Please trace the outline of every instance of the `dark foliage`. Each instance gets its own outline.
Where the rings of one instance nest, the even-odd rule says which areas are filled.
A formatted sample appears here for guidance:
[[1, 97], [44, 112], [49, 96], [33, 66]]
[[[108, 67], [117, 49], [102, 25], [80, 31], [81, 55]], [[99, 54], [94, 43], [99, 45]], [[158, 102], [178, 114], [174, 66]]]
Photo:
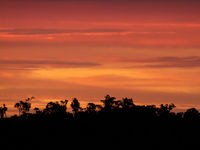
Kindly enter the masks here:
[[101, 148], [101, 146], [107, 145], [107, 148], [120, 147], [120, 146], [124, 149], [130, 148], [133, 149], [138, 146], [142, 149], [182, 149], [193, 146], [199, 143], [198, 139], [195, 135], [200, 134], [200, 114], [198, 110], [194, 108], [189, 109], [185, 112], [176, 113], [172, 111], [176, 106], [173, 104], [162, 104], [158, 107], [154, 105], [135, 105], [132, 99], [124, 98], [122, 100], [118, 100], [114, 97], [107, 95], [104, 100], [101, 100], [102, 105], [97, 105], [89, 102], [86, 108], [81, 107], [79, 102], [75, 97], [72, 101], [70, 105], [72, 109], [72, 113], [67, 111], [68, 100], [53, 102], [49, 102], [44, 109], [34, 108], [34, 113], [30, 113], [32, 97], [15, 104], [15, 106], [19, 111], [19, 116], [15, 115], [9, 118], [5, 118], [7, 108], [4, 104], [0, 109], [0, 113], [1, 117], [0, 126], [2, 130], [1, 136], [3, 143], [13, 149], [12, 145], [20, 145], [20, 148], [37, 149], [38, 145], [46, 147], [44, 149], [51, 148], [56, 145], [56, 149], [60, 149], [63, 144], [76, 143], [72, 146], [78, 146], [80, 141], [88, 144], [92, 149], [92, 143]]
[[5, 116], [6, 118], [6, 111], [8, 110], [5, 104], [2, 104], [4, 105], [0, 107], [0, 116], [2, 120]]

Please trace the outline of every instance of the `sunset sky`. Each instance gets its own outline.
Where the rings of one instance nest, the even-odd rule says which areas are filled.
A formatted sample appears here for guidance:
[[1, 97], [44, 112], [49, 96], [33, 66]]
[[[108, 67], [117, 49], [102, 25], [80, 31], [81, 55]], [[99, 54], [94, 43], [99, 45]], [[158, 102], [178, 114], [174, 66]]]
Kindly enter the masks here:
[[150, 104], [175, 103], [180, 110], [192, 107], [200, 108], [200, 8], [200, 0], [0, 0], [0, 104], [6, 103], [9, 108], [9, 112], [12, 113], [16, 111], [13, 107], [15, 102], [33, 96], [37, 98], [32, 101], [33, 106], [42, 107], [48, 102], [52, 100], [72, 99], [74, 97], [78, 98], [83, 106], [88, 102], [97, 102], [107, 94], [114, 96], [118, 99], [126, 96], [132, 98], [136, 104]]

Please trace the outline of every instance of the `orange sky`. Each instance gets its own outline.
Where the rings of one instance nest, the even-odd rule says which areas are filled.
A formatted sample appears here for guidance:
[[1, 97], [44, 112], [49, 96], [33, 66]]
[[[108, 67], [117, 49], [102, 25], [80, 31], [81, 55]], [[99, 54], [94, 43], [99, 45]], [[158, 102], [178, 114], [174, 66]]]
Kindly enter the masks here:
[[101, 0], [97, 1], [87, 0], [17, 0], [1, 0], [0, 5], [0, 102], [8, 105], [11, 113], [16, 111], [12, 108], [14, 104], [18, 100], [32, 96], [37, 98], [33, 101], [34, 106], [38, 106], [43, 107], [49, 100], [70, 99], [77, 96], [85, 105], [89, 100], [95, 102], [107, 94], [121, 98], [126, 96], [131, 97], [139, 104], [148, 104], [175, 103], [178, 109], [182, 109], [190, 107], [196, 107], [200, 108], [200, 39], [200, 2], [196, 0], [137, 0], [133, 1], [129, 0]]

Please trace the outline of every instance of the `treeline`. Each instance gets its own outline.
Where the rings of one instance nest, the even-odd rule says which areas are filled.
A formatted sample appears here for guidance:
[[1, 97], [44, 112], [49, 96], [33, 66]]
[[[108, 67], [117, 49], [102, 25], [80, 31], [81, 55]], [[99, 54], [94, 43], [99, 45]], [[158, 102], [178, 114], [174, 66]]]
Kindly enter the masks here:
[[70, 105], [72, 109], [72, 112], [69, 112], [67, 109], [68, 100], [64, 100], [53, 102], [49, 102], [43, 110], [41, 110], [38, 108], [33, 108], [34, 113], [30, 113], [31, 106], [31, 102], [35, 97], [28, 98], [20, 101], [13, 106], [18, 109], [19, 115], [15, 115], [8, 118], [6, 117], [6, 113], [8, 109], [4, 103], [0, 108], [0, 115], [1, 119], [5, 119], [5, 118], [9, 119], [40, 120], [40, 119], [45, 120], [79, 120], [84, 119], [107, 118], [109, 115], [112, 119], [115, 118], [121, 119], [124, 118], [130, 119], [155, 120], [200, 120], [200, 115], [199, 111], [195, 108], [190, 108], [184, 112], [180, 112], [176, 113], [171, 111], [176, 107], [173, 103], [171, 104], [162, 104], [158, 107], [154, 105], [135, 105], [132, 98], [124, 98], [121, 100], [116, 100], [116, 98], [109, 95], [106, 95], [104, 100], [100, 100], [102, 103], [102, 105], [97, 105], [94, 103], [88, 103], [87, 108], [82, 108], [79, 101], [75, 97], [72, 101]]
[[[17, 147], [21, 149], [47, 149], [52, 149], [53, 145], [57, 149], [67, 149], [66, 147], [71, 143], [73, 148], [77, 148], [79, 146], [82, 148], [87, 148], [113, 149], [121, 147], [123, 149], [135, 149], [139, 147], [138, 149], [152, 150], [177, 149], [192, 149], [191, 147], [199, 144], [200, 124], [200, 114], [198, 110], [194, 108], [189, 109], [184, 112], [175, 113], [173, 110], [176, 106], [173, 104], [161, 104], [160, 106], [150, 105], [136, 105], [131, 98], [125, 98], [118, 100], [114, 97], [108, 95], [101, 101], [101, 105], [97, 105], [94, 103], [90, 103], [84, 108], [82, 108], [79, 101], [75, 98], [71, 101], [65, 100], [54, 102], [49, 102], [44, 109], [34, 108], [31, 107], [31, 102], [35, 99], [33, 97], [22, 100], [13, 105], [17, 109], [19, 114], [6, 118], [7, 107], [3, 104], [0, 108], [0, 127], [1, 131], [0, 138], [1, 143], [9, 149], [16, 149]], [[72, 107], [69, 112], [68, 107]]]

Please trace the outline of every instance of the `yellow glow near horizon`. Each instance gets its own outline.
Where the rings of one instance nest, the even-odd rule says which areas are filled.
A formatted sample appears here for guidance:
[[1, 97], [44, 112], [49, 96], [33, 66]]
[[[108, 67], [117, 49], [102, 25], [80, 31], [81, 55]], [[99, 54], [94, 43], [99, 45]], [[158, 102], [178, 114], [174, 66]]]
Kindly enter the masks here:
[[69, 78], [89, 77], [93, 76], [108, 75], [117, 75], [121, 76], [121, 75], [129, 77], [133, 77], [148, 78], [151, 76], [143, 74], [142, 75], [141, 71], [135, 71], [123, 69], [101, 69], [83, 68], [74, 68], [70, 69], [44, 69], [36, 70], [32, 71], [32, 73], [30, 77], [34, 78], [38, 78], [49, 79], [61, 80]]

